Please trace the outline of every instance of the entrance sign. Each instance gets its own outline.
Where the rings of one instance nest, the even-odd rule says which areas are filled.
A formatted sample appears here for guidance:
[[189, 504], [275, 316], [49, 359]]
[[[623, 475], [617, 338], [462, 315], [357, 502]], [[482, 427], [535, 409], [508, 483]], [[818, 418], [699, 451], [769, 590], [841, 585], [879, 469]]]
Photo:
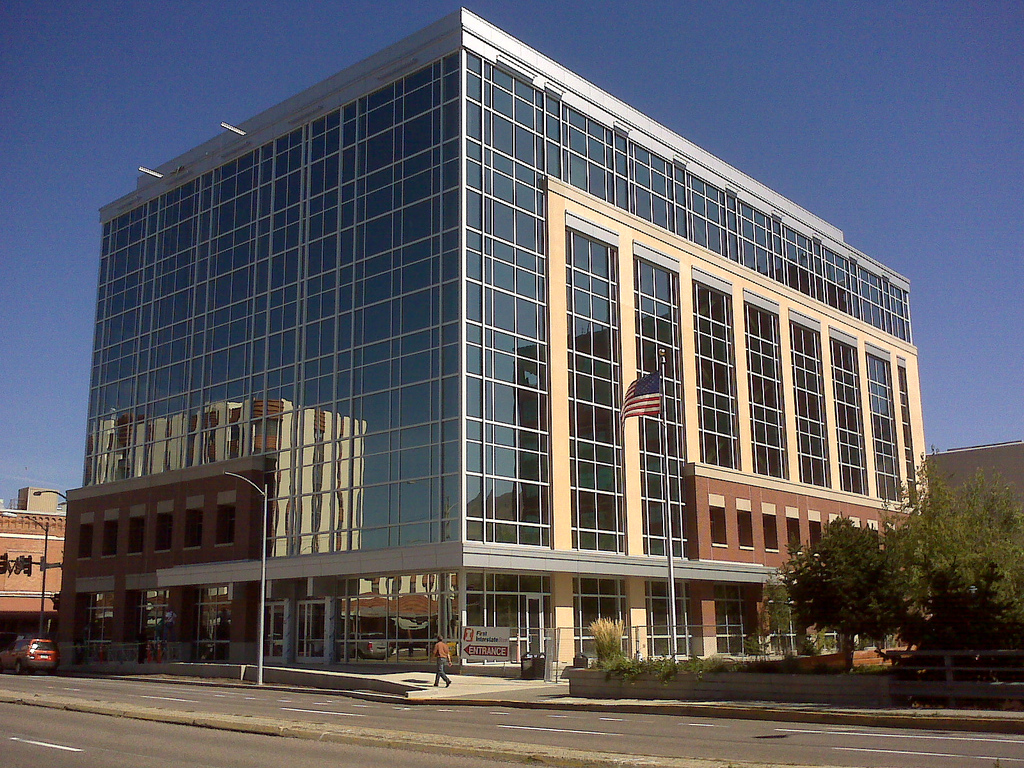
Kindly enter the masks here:
[[508, 628], [466, 627], [462, 631], [462, 659], [503, 660], [508, 660], [510, 656], [510, 642], [511, 630]]

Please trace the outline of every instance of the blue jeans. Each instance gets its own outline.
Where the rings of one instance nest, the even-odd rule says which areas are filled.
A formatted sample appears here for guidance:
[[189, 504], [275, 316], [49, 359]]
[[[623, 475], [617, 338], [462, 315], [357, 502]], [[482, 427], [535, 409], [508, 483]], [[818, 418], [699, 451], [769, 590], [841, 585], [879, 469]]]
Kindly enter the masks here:
[[442, 657], [438, 657], [437, 662], [434, 686], [438, 685], [441, 679], [445, 680], [446, 686], [450, 685], [451, 681], [447, 675], [446, 672], [448, 664], [447, 660]]

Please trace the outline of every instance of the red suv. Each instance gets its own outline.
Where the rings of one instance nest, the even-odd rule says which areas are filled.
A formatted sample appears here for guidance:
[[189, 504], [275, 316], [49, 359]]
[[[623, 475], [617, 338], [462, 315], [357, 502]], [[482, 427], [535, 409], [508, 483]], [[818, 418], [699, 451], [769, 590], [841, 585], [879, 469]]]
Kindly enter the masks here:
[[51, 674], [56, 671], [60, 660], [57, 644], [53, 640], [42, 638], [21, 638], [0, 652], [0, 673], [10, 668], [20, 675], [31, 671], [42, 670]]

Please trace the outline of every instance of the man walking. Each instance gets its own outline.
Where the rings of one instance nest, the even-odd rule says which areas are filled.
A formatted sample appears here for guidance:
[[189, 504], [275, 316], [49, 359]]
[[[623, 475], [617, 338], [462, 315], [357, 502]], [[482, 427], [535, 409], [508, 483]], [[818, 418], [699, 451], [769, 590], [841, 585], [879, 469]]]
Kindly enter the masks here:
[[451, 681], [446, 672], [448, 667], [451, 663], [451, 654], [448, 645], [444, 640], [442, 636], [438, 634], [436, 643], [433, 649], [433, 654], [436, 658], [436, 671], [434, 687], [438, 686], [441, 679], [445, 681], [447, 687], [451, 686]]

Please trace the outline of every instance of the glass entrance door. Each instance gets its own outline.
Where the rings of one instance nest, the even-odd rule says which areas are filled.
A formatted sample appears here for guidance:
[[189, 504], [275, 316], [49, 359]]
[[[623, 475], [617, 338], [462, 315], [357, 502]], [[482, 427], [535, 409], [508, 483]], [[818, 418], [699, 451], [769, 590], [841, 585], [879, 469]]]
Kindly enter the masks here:
[[539, 654], [545, 652], [544, 595], [523, 595], [523, 601], [521, 610], [520, 649], [521, 656], [527, 654]]
[[266, 657], [283, 659], [285, 651], [286, 604], [283, 600], [268, 603], [266, 607], [265, 645], [264, 653]]
[[296, 658], [311, 660], [315, 659], [322, 660], [325, 654], [325, 646], [326, 611], [325, 600], [303, 600], [298, 603], [298, 634], [296, 648]]

